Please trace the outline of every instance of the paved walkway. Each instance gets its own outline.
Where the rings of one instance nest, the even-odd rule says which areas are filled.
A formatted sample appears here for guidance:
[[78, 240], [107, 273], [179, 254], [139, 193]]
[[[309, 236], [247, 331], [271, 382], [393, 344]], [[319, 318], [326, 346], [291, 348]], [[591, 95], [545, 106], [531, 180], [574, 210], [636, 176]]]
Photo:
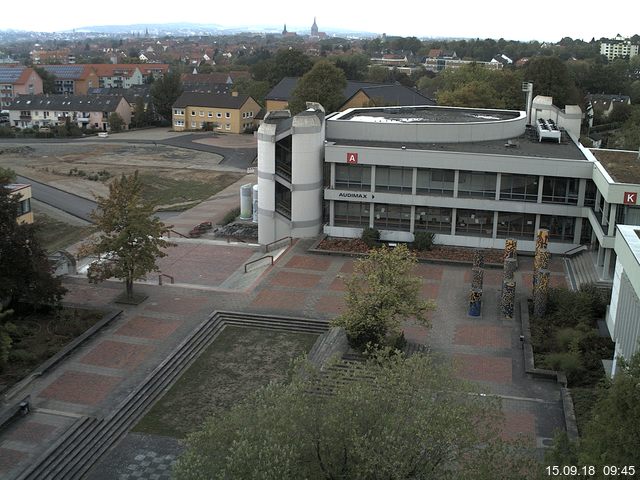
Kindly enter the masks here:
[[[106, 416], [200, 323], [216, 310], [228, 310], [289, 315], [311, 318], [331, 318], [343, 310], [344, 277], [354, 270], [351, 258], [307, 254], [311, 241], [299, 241], [281, 254], [274, 266], [262, 267], [245, 276], [243, 264], [259, 252], [247, 246], [232, 246], [204, 241], [190, 241], [179, 244], [162, 263], [163, 270], [172, 271], [181, 286], [138, 284], [136, 290], [148, 294], [149, 298], [139, 306], [117, 306], [124, 310], [121, 316], [53, 370], [28, 386], [35, 407], [32, 414], [16, 422], [0, 434], [0, 478], [12, 478], [66, 430], [79, 415]], [[488, 270], [485, 274], [485, 289], [482, 318], [467, 317], [467, 297], [470, 281], [470, 267], [421, 264], [416, 269], [424, 278], [423, 295], [436, 301], [438, 308], [430, 315], [434, 326], [431, 330], [407, 322], [405, 332], [408, 339], [426, 344], [455, 361], [458, 375], [478, 383], [488, 392], [501, 396], [506, 420], [502, 434], [509, 438], [523, 435], [532, 446], [542, 446], [563, 423], [559, 389], [554, 383], [530, 379], [524, 375], [519, 325], [498, 316], [499, 271]], [[136, 434], [130, 434], [91, 471], [90, 479], [165, 478], [160, 475], [171, 465], [181, 448], [174, 440]], [[112, 308], [114, 299], [123, 289], [116, 281], [91, 286], [82, 278], [67, 278], [69, 292], [64, 300], [71, 303]], [[516, 277], [521, 297], [530, 290], [531, 259], [523, 259]], [[565, 281], [561, 263], [553, 261], [552, 283], [560, 284]]]

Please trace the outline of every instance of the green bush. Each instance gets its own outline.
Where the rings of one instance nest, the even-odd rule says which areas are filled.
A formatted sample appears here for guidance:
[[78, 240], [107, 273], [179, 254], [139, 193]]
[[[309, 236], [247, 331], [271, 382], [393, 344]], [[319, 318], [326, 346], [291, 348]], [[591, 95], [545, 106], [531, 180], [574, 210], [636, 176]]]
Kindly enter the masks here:
[[435, 234], [430, 232], [422, 231], [420, 232], [415, 232], [414, 237], [413, 248], [419, 251], [428, 251], [432, 249], [434, 244], [434, 240]]
[[18, 349], [10, 352], [9, 355], [9, 362], [22, 363], [28, 363], [33, 361], [39, 357], [37, 353], [22, 349]]
[[380, 238], [380, 232], [374, 228], [367, 227], [364, 228], [361, 236], [361, 240], [368, 246], [372, 248], [378, 245]]
[[566, 375], [569, 383], [575, 383], [580, 377], [584, 371], [584, 366], [581, 360], [580, 354], [576, 352], [558, 352], [547, 354], [544, 362], [546, 367], [554, 370], [563, 371]]
[[223, 225], [227, 225], [233, 222], [240, 214], [240, 208], [238, 207], [231, 210], [223, 217], [222, 222]]
[[13, 138], [16, 136], [14, 131], [9, 127], [7, 126], [3, 126], [5, 127], [0, 127], [0, 138]]

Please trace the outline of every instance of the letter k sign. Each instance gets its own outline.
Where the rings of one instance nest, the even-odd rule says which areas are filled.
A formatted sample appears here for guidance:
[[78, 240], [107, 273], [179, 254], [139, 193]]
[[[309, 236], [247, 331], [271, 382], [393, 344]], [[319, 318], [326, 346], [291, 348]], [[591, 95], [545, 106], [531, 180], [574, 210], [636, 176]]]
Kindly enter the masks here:
[[637, 197], [638, 193], [636, 192], [625, 192], [624, 195], [624, 204], [629, 205], [635, 205], [637, 202]]

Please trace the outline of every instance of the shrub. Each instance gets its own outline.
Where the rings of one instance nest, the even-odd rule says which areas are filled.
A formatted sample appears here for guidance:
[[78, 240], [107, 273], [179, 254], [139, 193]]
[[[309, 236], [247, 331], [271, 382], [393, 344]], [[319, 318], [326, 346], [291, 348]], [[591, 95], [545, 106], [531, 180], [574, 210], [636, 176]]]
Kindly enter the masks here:
[[9, 127], [0, 127], [0, 138], [14, 138], [15, 134], [13, 130]]
[[233, 222], [240, 214], [240, 208], [238, 207], [231, 210], [223, 217], [222, 222], [223, 225], [227, 225]]
[[579, 353], [575, 352], [562, 352], [560, 353], [551, 353], [545, 356], [545, 366], [550, 369], [562, 371], [566, 374], [569, 383], [574, 384], [580, 377], [584, 369]]
[[375, 247], [379, 243], [380, 237], [380, 232], [374, 228], [368, 227], [364, 228], [361, 236], [361, 240], [367, 244], [370, 248]]
[[428, 251], [432, 249], [434, 244], [434, 239], [435, 235], [434, 233], [423, 231], [425, 232], [415, 232], [414, 237], [413, 248], [419, 251]]

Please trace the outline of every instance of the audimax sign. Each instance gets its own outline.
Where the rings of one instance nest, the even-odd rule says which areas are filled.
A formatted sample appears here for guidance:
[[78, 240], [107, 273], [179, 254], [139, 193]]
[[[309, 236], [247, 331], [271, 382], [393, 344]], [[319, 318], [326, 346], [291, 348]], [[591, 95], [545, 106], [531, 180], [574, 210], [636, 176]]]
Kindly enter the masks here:
[[[347, 198], [369, 199], [369, 197], [370, 193], [354, 192], [339, 192], [337, 197], [346, 198]], [[370, 197], [373, 198], [373, 195]]]

